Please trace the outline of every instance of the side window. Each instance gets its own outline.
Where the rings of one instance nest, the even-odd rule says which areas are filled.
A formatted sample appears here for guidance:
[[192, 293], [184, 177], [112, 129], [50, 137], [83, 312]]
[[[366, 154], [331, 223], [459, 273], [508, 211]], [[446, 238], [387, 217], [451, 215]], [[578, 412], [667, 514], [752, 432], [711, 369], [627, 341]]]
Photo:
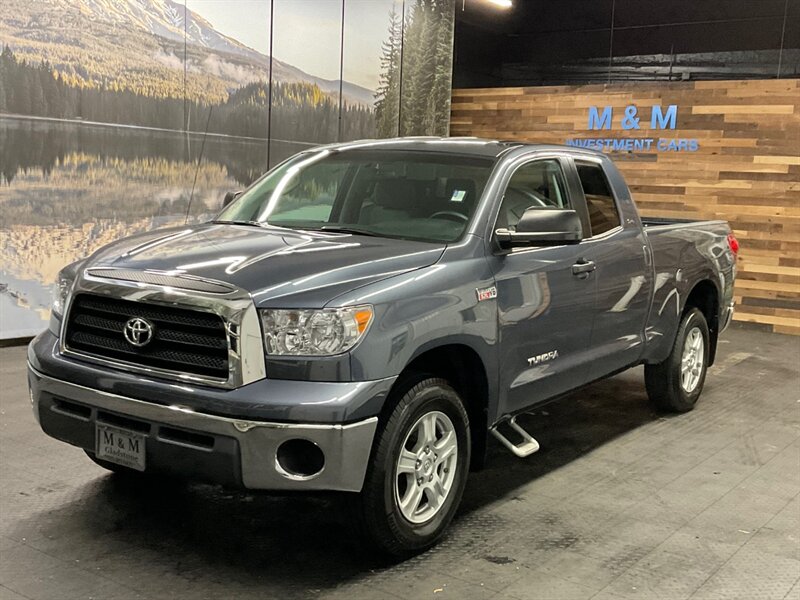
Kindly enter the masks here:
[[519, 167], [512, 176], [507, 186], [499, 212], [496, 227], [501, 228], [507, 228], [513, 231], [525, 211], [530, 208], [553, 209], [566, 209], [570, 207], [566, 191], [566, 187], [563, 172], [558, 160], [536, 160]]
[[593, 236], [599, 235], [621, 225], [615, 201], [602, 167], [596, 164], [576, 163], [577, 172], [581, 183], [586, 201]]

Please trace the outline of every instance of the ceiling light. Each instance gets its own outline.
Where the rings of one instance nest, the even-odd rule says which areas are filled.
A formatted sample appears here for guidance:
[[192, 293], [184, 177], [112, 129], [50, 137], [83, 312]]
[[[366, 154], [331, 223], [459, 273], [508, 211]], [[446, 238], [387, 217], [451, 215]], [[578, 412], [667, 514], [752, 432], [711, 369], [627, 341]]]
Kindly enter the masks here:
[[502, 8], [512, 8], [513, 4], [512, 5], [512, 0], [486, 0], [490, 3]]

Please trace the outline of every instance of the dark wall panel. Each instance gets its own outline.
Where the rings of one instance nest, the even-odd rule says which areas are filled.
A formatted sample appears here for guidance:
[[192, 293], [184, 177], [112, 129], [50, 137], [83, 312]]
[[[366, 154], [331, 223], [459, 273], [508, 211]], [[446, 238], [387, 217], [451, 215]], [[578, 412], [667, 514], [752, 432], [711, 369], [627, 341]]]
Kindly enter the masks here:
[[[747, 79], [784, 76], [796, 72], [797, 54], [800, 49], [797, 31], [800, 20], [800, 0], [680, 0], [662, 1], [622, 0], [538, 2], [516, 1], [513, 10], [504, 13], [487, 11], [479, 0], [469, 0], [457, 9], [454, 80], [455, 87], [476, 86], [571, 84], [596, 82], [658, 80]], [[493, 50], [482, 56], [475, 50], [487, 47]]]
[[786, 0], [719, 0], [711, 2], [704, 0], [689, 2], [682, 0], [659, 2], [653, 2], [638, 0], [614, 0], [615, 18], [615, 27], [622, 27], [663, 24], [668, 23], [685, 23], [733, 21], [737, 20], [754, 21], [764, 18], [776, 17], [783, 18]]
[[513, 33], [529, 32], [584, 31], [607, 28], [611, 25], [612, 6], [615, 0], [594, 0], [590, 1], [560, 0], [556, 2], [533, 2], [517, 1], [513, 17], [505, 21]]
[[615, 56], [630, 56], [640, 54], [669, 53], [672, 47], [676, 53], [698, 53], [767, 50], [780, 50], [781, 31], [783, 24], [783, 16], [751, 20], [714, 22], [663, 24], [625, 28], [615, 28], [613, 39]]

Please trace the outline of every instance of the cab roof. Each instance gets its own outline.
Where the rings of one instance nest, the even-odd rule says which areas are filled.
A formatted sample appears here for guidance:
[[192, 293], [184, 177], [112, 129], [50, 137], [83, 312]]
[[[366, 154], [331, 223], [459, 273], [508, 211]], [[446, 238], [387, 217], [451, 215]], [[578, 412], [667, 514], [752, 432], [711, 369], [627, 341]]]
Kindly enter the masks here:
[[370, 140], [364, 140], [326, 145], [320, 148], [342, 151], [366, 149], [385, 150], [426, 151], [479, 156], [490, 158], [496, 158], [515, 148], [527, 145], [521, 142], [484, 139], [472, 137], [404, 137], [400, 138], [394, 138]]
[[315, 148], [308, 151], [316, 151], [324, 149], [340, 151], [367, 149], [382, 150], [397, 150], [431, 152], [477, 156], [496, 159], [517, 149], [548, 150], [578, 154], [603, 155], [595, 151], [563, 145], [515, 141], [508, 141], [496, 140], [473, 137], [400, 137], [402, 138], [373, 139], [331, 144]]

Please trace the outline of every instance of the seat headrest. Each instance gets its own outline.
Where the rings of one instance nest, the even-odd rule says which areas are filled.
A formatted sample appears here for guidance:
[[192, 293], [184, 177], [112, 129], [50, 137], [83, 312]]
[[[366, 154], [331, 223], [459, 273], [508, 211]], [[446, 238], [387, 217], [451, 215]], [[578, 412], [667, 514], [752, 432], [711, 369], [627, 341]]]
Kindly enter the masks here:
[[454, 210], [467, 214], [471, 212], [476, 202], [476, 186], [474, 180], [463, 178], [448, 178], [446, 188], [446, 203]]
[[412, 204], [414, 199], [413, 197], [414, 187], [411, 181], [404, 179], [381, 179], [376, 182], [373, 198], [374, 203], [379, 206], [389, 209], [408, 209]]

